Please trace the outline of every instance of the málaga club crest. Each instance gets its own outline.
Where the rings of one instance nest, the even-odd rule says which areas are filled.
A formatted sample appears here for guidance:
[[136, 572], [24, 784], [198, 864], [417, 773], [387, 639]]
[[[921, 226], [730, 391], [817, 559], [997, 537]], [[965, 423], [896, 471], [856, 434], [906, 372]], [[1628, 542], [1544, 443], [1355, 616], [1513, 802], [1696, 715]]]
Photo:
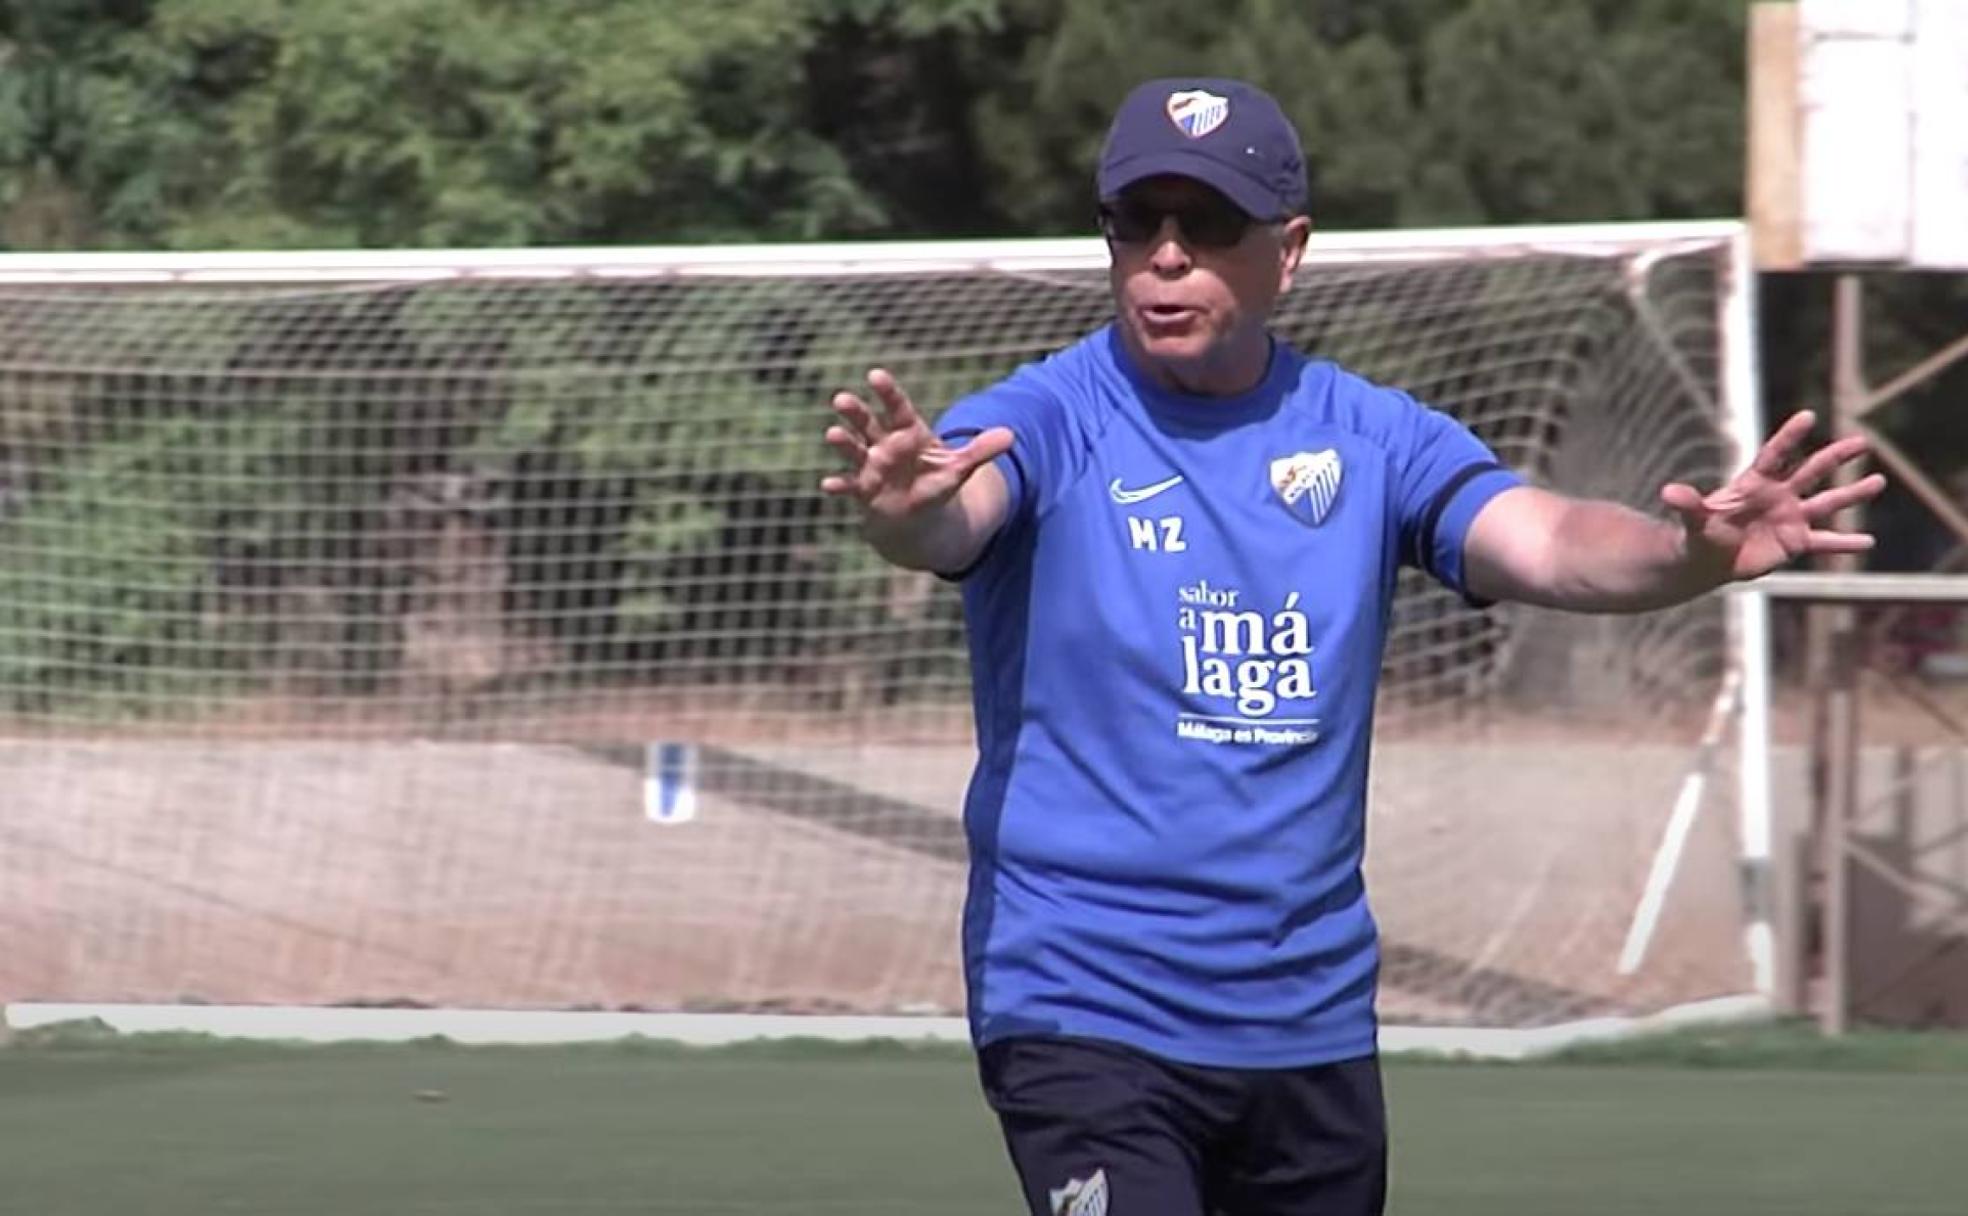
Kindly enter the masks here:
[[1338, 453], [1330, 448], [1315, 452], [1302, 452], [1272, 460], [1269, 469], [1271, 484], [1289, 511], [1305, 523], [1316, 527], [1326, 519], [1336, 500], [1342, 477], [1342, 465]]
[[1049, 1204], [1054, 1216], [1107, 1216], [1109, 1208], [1109, 1191], [1104, 1169], [1100, 1169], [1087, 1179], [1071, 1179], [1064, 1188], [1049, 1190]]
[[1228, 119], [1230, 106], [1228, 98], [1199, 89], [1173, 92], [1166, 101], [1166, 113], [1172, 123], [1190, 139], [1199, 139], [1220, 127]]

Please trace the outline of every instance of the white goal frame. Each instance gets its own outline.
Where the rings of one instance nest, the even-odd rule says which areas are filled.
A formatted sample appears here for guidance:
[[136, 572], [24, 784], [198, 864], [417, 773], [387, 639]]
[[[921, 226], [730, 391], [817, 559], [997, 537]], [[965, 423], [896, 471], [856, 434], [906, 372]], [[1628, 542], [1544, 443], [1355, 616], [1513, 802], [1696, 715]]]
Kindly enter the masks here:
[[[0, 285], [407, 283], [484, 279], [554, 281], [749, 276], [767, 270], [778, 276], [977, 272], [1031, 276], [1105, 268], [1107, 248], [1097, 237], [1025, 240], [477, 250], [0, 254]], [[273, 1039], [395, 1038], [440, 1035], [467, 1041], [530, 1042], [650, 1035], [704, 1042], [789, 1035], [831, 1037], [963, 1037], [961, 1019], [573, 1013], [504, 1014], [469, 1010], [277, 1009], [217, 1006], [0, 1004], [0, 1022], [21, 1030], [73, 1018], [96, 1018], [121, 1031], [176, 1030]], [[1725, 680], [1714, 711], [1717, 725], [1733, 724], [1740, 743], [1738, 838], [1753, 993], [1634, 1019], [1600, 1019], [1532, 1030], [1389, 1028], [1382, 1046], [1513, 1056], [1695, 1020], [1734, 1019], [1768, 1012], [1776, 957], [1771, 908], [1772, 821], [1769, 740], [1771, 691], [1767, 595], [1750, 587], [1726, 600], [1734, 678]], [[1694, 248], [1727, 248], [1718, 294], [1722, 403], [1736, 468], [1745, 465], [1763, 437], [1754, 278], [1747, 224], [1733, 219], [1674, 223], [1560, 225], [1315, 234], [1304, 266], [1508, 258], [1540, 253], [1610, 257], [1656, 250], [1663, 257]], [[1701, 811], [1702, 773], [1691, 776], [1669, 817], [1626, 947], [1629, 958], [1643, 956], [1689, 828]]]

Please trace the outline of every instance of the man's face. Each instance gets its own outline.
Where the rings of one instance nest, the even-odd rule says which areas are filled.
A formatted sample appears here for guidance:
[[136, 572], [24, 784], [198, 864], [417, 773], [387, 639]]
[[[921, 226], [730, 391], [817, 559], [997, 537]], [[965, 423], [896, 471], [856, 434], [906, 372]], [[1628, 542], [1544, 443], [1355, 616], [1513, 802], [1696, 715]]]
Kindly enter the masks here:
[[1192, 391], [1210, 391], [1208, 381], [1223, 363], [1245, 357], [1252, 348], [1268, 349], [1261, 341], [1264, 325], [1298, 263], [1310, 225], [1302, 216], [1278, 223], [1252, 221], [1224, 196], [1201, 182], [1178, 176], [1157, 176], [1132, 185], [1104, 208], [1117, 317], [1141, 355], [1164, 367]]

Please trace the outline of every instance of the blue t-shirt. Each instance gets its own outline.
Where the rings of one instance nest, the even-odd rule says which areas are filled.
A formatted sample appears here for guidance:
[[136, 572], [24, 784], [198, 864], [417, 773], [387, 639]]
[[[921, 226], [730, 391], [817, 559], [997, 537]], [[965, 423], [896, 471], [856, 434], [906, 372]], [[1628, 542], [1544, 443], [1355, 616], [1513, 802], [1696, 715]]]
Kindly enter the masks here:
[[1277, 344], [1258, 387], [1236, 398], [1193, 398], [1161, 390], [1140, 374], [1111, 325], [951, 408], [937, 428], [954, 440], [1003, 424], [1017, 439], [999, 463], [1011, 490], [1008, 520], [962, 581], [980, 755], [964, 807], [972, 866], [963, 930], [972, 1033], [979, 1045], [1018, 1034], [1069, 1035], [1119, 1041], [1181, 1062], [1232, 1067], [1291, 1067], [1358, 1057], [1374, 1051], [1378, 946], [1361, 873], [1371, 718], [1398, 564], [1407, 561], [1460, 591], [1464, 535], [1481, 506], [1519, 481], [1462, 424], [1403, 395]]

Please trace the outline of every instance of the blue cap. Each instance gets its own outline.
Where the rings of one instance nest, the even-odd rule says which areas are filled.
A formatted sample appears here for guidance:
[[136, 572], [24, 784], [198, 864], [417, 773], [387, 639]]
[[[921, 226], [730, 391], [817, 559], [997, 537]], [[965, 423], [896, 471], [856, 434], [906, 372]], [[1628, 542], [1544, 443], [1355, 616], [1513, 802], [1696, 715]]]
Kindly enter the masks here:
[[1308, 194], [1305, 161], [1295, 130], [1274, 99], [1253, 85], [1232, 79], [1170, 78], [1149, 81], [1135, 88], [1120, 105], [1108, 134], [1097, 174], [1098, 197], [1111, 200], [1131, 184], [1156, 175], [1170, 174], [1191, 178], [1213, 187], [1257, 220], [1277, 219], [1303, 212]]

